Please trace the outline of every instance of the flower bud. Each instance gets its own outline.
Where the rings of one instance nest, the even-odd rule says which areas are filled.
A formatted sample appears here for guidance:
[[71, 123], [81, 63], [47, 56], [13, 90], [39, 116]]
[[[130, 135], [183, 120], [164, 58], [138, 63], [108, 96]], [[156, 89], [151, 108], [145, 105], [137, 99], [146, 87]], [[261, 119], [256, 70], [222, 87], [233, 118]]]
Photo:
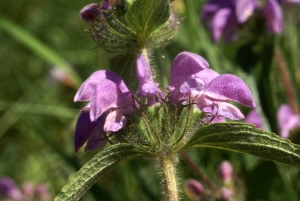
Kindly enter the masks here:
[[185, 191], [187, 195], [191, 200], [195, 200], [200, 198], [204, 193], [204, 188], [202, 184], [198, 181], [194, 179], [190, 179], [186, 182], [185, 187]]
[[93, 4], [90, 4], [86, 6], [80, 11], [80, 15], [81, 19], [85, 21], [90, 23], [94, 23], [99, 15], [100, 15], [100, 10], [101, 4], [95, 3], [91, 3]]
[[223, 187], [221, 190], [221, 200], [224, 201], [229, 201], [231, 198], [233, 194], [233, 193], [230, 189]]
[[219, 169], [219, 175], [221, 179], [225, 182], [231, 182], [232, 178], [232, 174], [233, 170], [231, 163], [228, 161], [224, 161], [220, 164]]
[[33, 197], [35, 188], [34, 184], [30, 182], [25, 182], [22, 187], [22, 189], [24, 196], [29, 197]]

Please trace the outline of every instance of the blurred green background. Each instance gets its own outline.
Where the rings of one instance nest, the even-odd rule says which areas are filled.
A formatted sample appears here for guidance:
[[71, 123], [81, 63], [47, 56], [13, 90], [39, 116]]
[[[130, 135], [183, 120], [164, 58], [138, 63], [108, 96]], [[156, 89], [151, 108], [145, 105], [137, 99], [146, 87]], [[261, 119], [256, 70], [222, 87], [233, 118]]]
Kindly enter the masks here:
[[[90, 26], [79, 18], [79, 12], [83, 6], [92, 2], [86, 1], [54, 0], [8, 1], [0, 0], [0, 60], [1, 64], [0, 83], [0, 176], [8, 176], [14, 179], [19, 186], [26, 181], [46, 184], [52, 194], [56, 195], [72, 176], [87, 161], [96, 153], [86, 152], [74, 153], [73, 134], [76, 120], [83, 103], [73, 103], [73, 98], [81, 83], [93, 72], [98, 69], [107, 69], [110, 55], [98, 48], [85, 30]], [[221, 73], [233, 73], [242, 77], [254, 93], [260, 114], [265, 117], [265, 128], [277, 133], [276, 111], [279, 105], [287, 101], [285, 92], [274, 57], [274, 48], [280, 48], [287, 63], [290, 76], [299, 100], [300, 62], [299, 30], [300, 25], [296, 18], [299, 8], [291, 8], [285, 13], [286, 25], [284, 33], [277, 37], [264, 32], [246, 28], [241, 30], [241, 39], [231, 44], [222, 44], [216, 45], [211, 42], [210, 32], [199, 20], [200, 12], [204, 1], [196, 0], [175, 0], [175, 5], [181, 25], [178, 35], [168, 47], [153, 52], [153, 58], [157, 71], [157, 78], [163, 87], [168, 83], [170, 65], [174, 57], [182, 51], [190, 51], [200, 54], [209, 61], [211, 68]], [[217, 186], [217, 168], [222, 160], [227, 159], [233, 164], [237, 182], [236, 193], [242, 195], [235, 200], [300, 200], [300, 175], [298, 170], [249, 156], [220, 150], [202, 149], [195, 149], [188, 152], [190, 156], [211, 181]], [[122, 162], [109, 171], [81, 200], [123, 201], [131, 200], [159, 200], [161, 196], [160, 191], [160, 179], [156, 172], [155, 161], [145, 158], [140, 158]], [[179, 165], [183, 182], [189, 178], [199, 179], [183, 159]], [[255, 27], [255, 21], [250, 19], [249, 26]], [[246, 114], [247, 109], [242, 108]]]

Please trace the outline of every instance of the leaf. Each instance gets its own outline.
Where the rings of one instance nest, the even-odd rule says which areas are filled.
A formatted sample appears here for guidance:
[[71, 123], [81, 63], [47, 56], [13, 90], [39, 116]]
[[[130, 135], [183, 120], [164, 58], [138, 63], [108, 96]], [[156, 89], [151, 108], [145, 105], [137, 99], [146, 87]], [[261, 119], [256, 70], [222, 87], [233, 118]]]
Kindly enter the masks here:
[[55, 67], [67, 73], [71, 80], [72, 86], [77, 89], [81, 82], [81, 80], [77, 73], [72, 69], [71, 65], [51, 49], [29, 33], [22, 29], [22, 28], [11, 22], [2, 18], [0, 18], [0, 29], [4, 30], [6, 32], [16, 40], [18, 41], [25, 46], [30, 49], [36, 54]]
[[170, 0], [138, 0], [134, 2], [134, 3], [127, 12], [125, 16], [125, 18], [126, 22], [136, 30], [137, 34], [141, 34], [144, 36], [148, 36], [153, 31], [160, 26], [166, 22], [167, 22], [170, 16]]
[[265, 159], [279, 162], [287, 165], [296, 167], [300, 169], [300, 146], [292, 143], [291, 141], [282, 138], [273, 133], [267, 132], [257, 128], [254, 125], [242, 123], [215, 123], [207, 126], [204, 126], [198, 129], [193, 137], [191, 138], [186, 147], [188, 148], [193, 147], [207, 147], [223, 149], [259, 156]]
[[82, 167], [68, 183], [67, 185], [63, 187], [62, 191], [56, 196], [55, 201], [64, 201], [66, 200], [71, 201], [75, 201], [80, 199], [81, 197], [107, 170], [118, 162], [122, 160], [136, 156], [143, 155], [147, 154], [147, 152], [139, 149], [136, 147], [128, 144], [122, 143], [112, 145], [101, 151]]

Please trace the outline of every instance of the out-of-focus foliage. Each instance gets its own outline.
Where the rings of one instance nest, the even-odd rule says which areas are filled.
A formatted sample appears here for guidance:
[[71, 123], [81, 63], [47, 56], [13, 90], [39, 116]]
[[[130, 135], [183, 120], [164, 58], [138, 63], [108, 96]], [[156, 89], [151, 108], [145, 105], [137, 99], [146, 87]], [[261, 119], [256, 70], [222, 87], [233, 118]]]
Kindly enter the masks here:
[[[35, 39], [29, 44], [22, 41], [18, 35], [14, 35], [0, 25], [0, 59], [1, 63], [0, 84], [0, 176], [5, 175], [14, 179], [19, 186], [26, 181], [46, 184], [55, 196], [77, 170], [96, 153], [92, 152], [75, 154], [73, 144], [74, 125], [82, 105], [73, 103], [73, 98], [78, 86], [70, 81], [70, 75], [61, 73], [48, 56], [43, 56], [40, 49], [36, 49], [38, 43], [40, 48], [45, 48], [73, 69], [79, 79], [84, 80], [97, 69], [107, 69], [109, 65], [109, 58], [113, 56], [96, 47], [89, 34], [84, 31], [89, 25], [79, 19], [79, 12], [82, 7], [91, 2], [83, 1], [34, 0], [30, 1], [0, 1], [0, 19], [18, 27]], [[239, 41], [228, 44], [212, 44], [210, 30], [200, 22], [200, 12], [204, 1], [188, 0], [175, 0], [174, 4], [177, 11], [181, 26], [178, 35], [166, 48], [154, 51], [152, 59], [156, 67], [157, 80], [163, 89], [168, 83], [170, 66], [173, 59], [179, 52], [190, 51], [201, 55], [208, 60], [212, 68], [221, 73], [232, 73], [241, 76], [251, 89], [254, 94], [259, 111], [264, 119], [264, 127], [278, 133], [276, 114], [279, 105], [289, 102], [279, 68], [280, 60], [275, 50], [279, 50], [287, 65], [287, 70], [296, 93], [299, 106], [300, 94], [300, 24], [297, 17], [300, 12], [300, 7], [283, 6], [285, 22], [285, 29], [282, 34], [275, 36], [260, 29], [253, 30], [247, 27], [258, 27], [253, 17], [241, 30]], [[215, 171], [221, 161], [227, 159], [233, 164], [236, 175], [239, 179], [235, 190], [248, 200], [300, 200], [300, 175], [297, 169], [291, 168], [245, 155], [224, 151], [202, 148], [190, 150], [188, 153], [198, 166], [210, 179], [213, 184], [216, 179]], [[121, 163], [106, 173], [100, 181], [89, 190], [82, 200], [158, 200], [160, 196], [159, 178], [154, 167], [154, 161], [143, 159], [132, 159]], [[180, 166], [183, 180], [197, 177], [184, 160]], [[299, 129], [293, 132], [294, 136], [300, 135]]]

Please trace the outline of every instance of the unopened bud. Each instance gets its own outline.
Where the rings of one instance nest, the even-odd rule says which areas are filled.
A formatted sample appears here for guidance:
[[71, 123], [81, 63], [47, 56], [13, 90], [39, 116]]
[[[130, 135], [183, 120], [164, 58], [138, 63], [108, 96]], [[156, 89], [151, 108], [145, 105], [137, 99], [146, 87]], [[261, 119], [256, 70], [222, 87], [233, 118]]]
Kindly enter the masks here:
[[101, 4], [95, 3], [91, 3], [93, 4], [90, 4], [86, 6], [80, 11], [80, 15], [82, 19], [83, 20], [90, 23], [94, 23], [99, 15], [100, 15], [100, 12]]
[[188, 197], [193, 200], [198, 199], [204, 194], [204, 188], [202, 184], [198, 181], [194, 179], [189, 179], [186, 183], [185, 187], [185, 191]]
[[225, 187], [224, 186], [221, 190], [221, 200], [224, 201], [229, 201], [231, 198], [233, 194], [232, 190], [229, 189]]
[[34, 189], [35, 187], [33, 183], [29, 182], [25, 182], [22, 187], [23, 194], [27, 197], [33, 197], [34, 193]]
[[232, 179], [232, 175], [233, 169], [231, 163], [228, 161], [224, 161], [220, 164], [219, 169], [219, 174], [221, 178], [224, 182], [230, 182]]

